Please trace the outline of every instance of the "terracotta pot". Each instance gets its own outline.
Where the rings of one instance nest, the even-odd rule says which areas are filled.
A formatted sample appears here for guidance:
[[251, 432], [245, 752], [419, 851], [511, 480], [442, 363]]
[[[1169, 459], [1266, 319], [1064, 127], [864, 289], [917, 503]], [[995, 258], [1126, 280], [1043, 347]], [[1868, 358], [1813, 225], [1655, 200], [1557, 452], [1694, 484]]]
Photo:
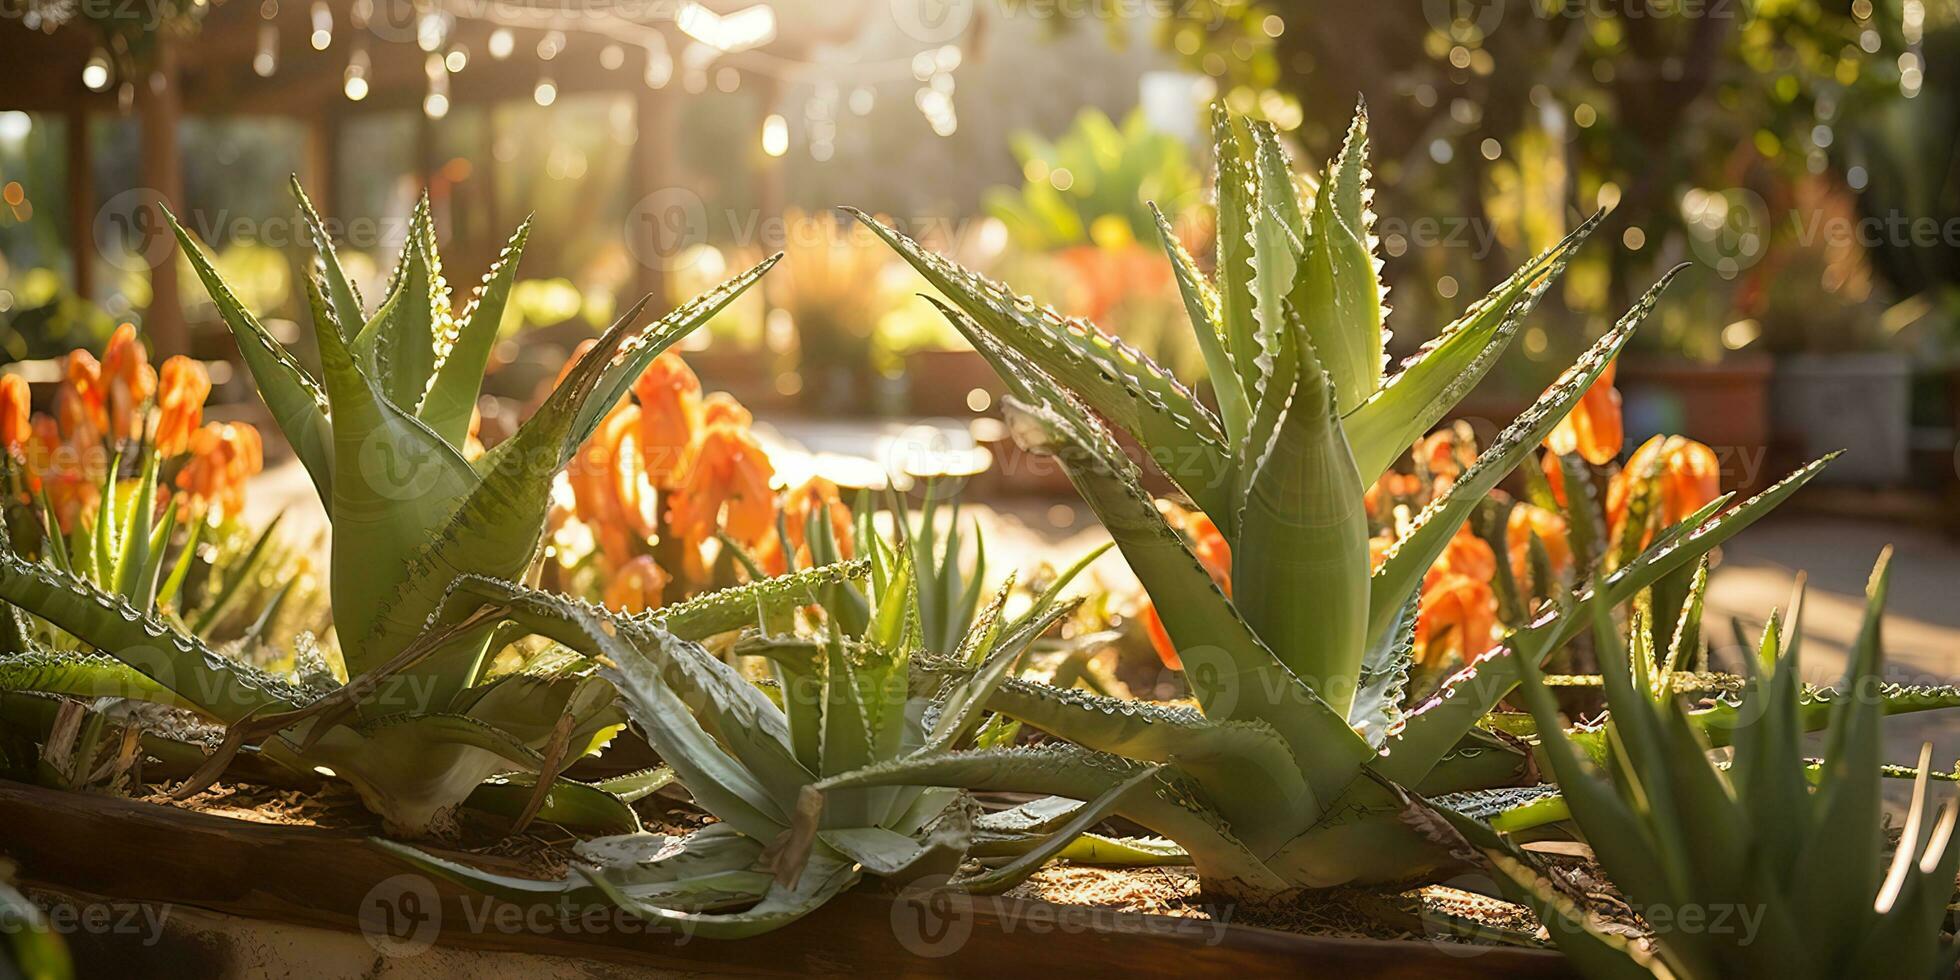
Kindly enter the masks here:
[[[512, 951], [617, 963], [658, 970], [725, 975], [1202, 975], [1468, 978], [1490, 976], [1540, 978], [1577, 976], [1558, 952], [1431, 942], [1312, 937], [1226, 923], [940, 892], [923, 899], [866, 885], [838, 897], [807, 917], [775, 932], [737, 941], [693, 940], [602, 909], [533, 912], [421, 876], [356, 833], [245, 821], [95, 794], [69, 793], [0, 780], [0, 850], [17, 863], [20, 883], [102, 911], [193, 911], [192, 923], [210, 912], [264, 922], [308, 925], [365, 937], [391, 975], [417, 975], [417, 956], [451, 975], [466, 971], [473, 952], [487, 968]], [[165, 968], [182, 942], [144, 944], [113, 933], [82, 930], [67, 938], [82, 949], [84, 963], [112, 956], [125, 976]], [[225, 963], [203, 963], [205, 976], [244, 973]], [[309, 974], [308, 963], [294, 962], [291, 972]], [[469, 858], [509, 866], [510, 859]], [[588, 976], [619, 972], [597, 967]]]
[[1710, 446], [1721, 460], [1724, 488], [1747, 491], [1764, 488], [1777, 471], [1770, 456], [1773, 444], [1769, 407], [1773, 361], [1765, 355], [1741, 355], [1713, 365], [1666, 357], [1627, 355], [1620, 359], [1615, 383], [1623, 395], [1627, 452], [1655, 434], [1680, 434]]

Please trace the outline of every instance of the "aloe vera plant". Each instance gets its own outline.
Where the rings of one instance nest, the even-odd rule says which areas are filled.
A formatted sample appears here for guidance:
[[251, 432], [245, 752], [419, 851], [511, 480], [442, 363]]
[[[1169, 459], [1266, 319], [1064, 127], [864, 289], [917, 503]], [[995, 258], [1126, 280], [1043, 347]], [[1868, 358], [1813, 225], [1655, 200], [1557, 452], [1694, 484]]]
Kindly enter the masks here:
[[[1022, 446], [1057, 457], [1142, 581], [1182, 659], [1198, 708], [1155, 706], [1010, 681], [991, 694], [987, 707], [1066, 741], [1035, 748], [926, 752], [822, 780], [819, 793], [916, 782], [1053, 795], [1085, 802], [1074, 812], [1081, 828], [1116, 813], [1182, 844], [1211, 893], [1265, 898], [1320, 886], [1417, 880], [1454, 860], [1402, 822], [1391, 783], [1438, 795], [1528, 783], [1529, 759], [1521, 745], [1478, 724], [1516, 682], [1520, 650], [1539, 652], [1574, 635], [1594, 608], [1618, 606], [1751, 523], [1817, 473], [1821, 459], [1732, 510], [1725, 496], [1663, 533], [1592, 588], [1560, 598], [1414, 711], [1402, 711], [1415, 597], [1424, 573], [1478, 502], [1537, 446], [1622, 348], [1673, 272], [1595, 344], [1427, 508], [1372, 574], [1362, 493], [1409, 444], [1429, 429], [1486, 373], [1581, 241], [1599, 224], [1597, 215], [1500, 284], [1393, 375], [1384, 375], [1384, 297], [1370, 227], [1365, 112], [1357, 114], [1341, 153], [1315, 180], [1296, 175], [1270, 127], [1253, 123], [1246, 139], [1221, 110], [1214, 118], [1218, 168], [1218, 280], [1208, 282], [1166, 229], [1164, 237], [1217, 398], [1215, 410], [1145, 357], [1084, 322], [1067, 319], [949, 262], [860, 214], [951, 302], [942, 310], [1009, 383], [1008, 425]], [[1158, 512], [1104, 422], [1126, 431], [1230, 542], [1233, 592], [1229, 599]]]
[[1830, 698], [1825, 757], [1816, 763], [1800, 755], [1806, 701], [1799, 678], [1801, 622], [1797, 607], [1766, 625], [1746, 683], [1752, 720], [1733, 729], [1733, 758], [1717, 762], [1688, 705], [1665, 681], [1666, 660], [1641, 649], [1644, 633], [1635, 625], [1632, 649], [1603, 615], [1595, 629], [1609, 711], [1603, 748], [1588, 749], [1561, 732], [1556, 703], [1530, 658], [1522, 658], [1524, 699], [1540, 729], [1543, 754], [1557, 775], [1578, 829], [1634, 909], [1735, 918], [1734, 928], [1671, 927], [1656, 919], [1650, 946], [1603, 930], [1578, 901], [1510, 840], [1479, 821], [1443, 809], [1437, 834], [1492, 869], [1511, 896], [1535, 909], [1555, 940], [1587, 974], [1600, 977], [1849, 976], [1946, 977], [1960, 958], [1960, 943], [1942, 940], [1960, 857], [1953, 837], [1960, 801], [1949, 774], [1941, 774], [1944, 800], [1933, 810], [1930, 742], [1922, 749], [1903, 826], [1894, 845], [1885, 832], [1880, 782], [1894, 768], [1881, 765], [1880, 719], [1885, 708], [1881, 624], [1889, 580], [1889, 553], [1871, 573], [1863, 623], [1851, 651], [1840, 696]]
[[[497, 875], [402, 844], [379, 844], [419, 867], [518, 902], [611, 903], [654, 921], [713, 938], [743, 936], [777, 927], [808, 913], [867, 874], [898, 881], [955, 871], [979, 835], [991, 854], [1009, 859], [1039, 851], [1050, 841], [1044, 812], [980, 816], [962, 793], [925, 784], [876, 787], [835, 796], [819, 819], [798, 820], [816, 801], [811, 788], [825, 777], [967, 742], [985, 723], [984, 703], [1030, 643], [1070, 612], [1057, 582], [1017, 617], [1004, 612], [1012, 581], [980, 609], [954, 649], [938, 649], [920, 613], [924, 599], [912, 552], [872, 539], [865, 556], [849, 562], [823, 561], [811, 568], [641, 614], [623, 614], [561, 596], [476, 578], [458, 581], [431, 628], [486, 615], [598, 657], [635, 724], [716, 823], [680, 838], [646, 833], [598, 839], [578, 848], [584, 862], [550, 882]], [[776, 682], [766, 690], [756, 687], [697, 641], [742, 628], [733, 652], [767, 659]], [[1079, 846], [1118, 860], [1153, 862], [1182, 856], [1158, 842], [1093, 838]], [[812, 629], [797, 629], [799, 605], [820, 608]]]
[[[623, 725], [609, 688], [582, 656], [547, 656], [511, 673], [490, 676], [491, 657], [502, 645], [493, 623], [459, 623], [434, 634], [423, 628], [450, 586], [461, 576], [513, 581], [525, 577], [539, 547], [552, 479], [649, 361], [752, 285], [775, 260], [768, 260], [656, 321], [641, 322], [643, 302], [617, 321], [519, 430], [472, 463], [462, 454], [480, 384], [529, 228], [521, 226], [462, 312], [454, 313], [426, 200], [418, 207], [384, 298], [370, 311], [345, 272], [317, 215], [296, 182], [292, 186], [318, 250], [318, 275], [307, 278], [308, 303], [322, 368], [317, 379], [239, 301], [202, 250], [172, 217], [178, 240], [236, 339], [259, 393], [312, 479], [332, 522], [331, 602], [345, 682], [303, 644], [298, 677], [276, 677], [220, 655], [210, 645], [126, 599], [51, 566], [0, 551], [0, 597], [115, 657], [132, 698], [159, 688], [229, 730], [224, 747], [179, 793], [207, 786], [241, 746], [290, 771], [327, 773], [351, 784], [394, 833], [425, 833], [492, 776], [513, 771], [555, 777], [569, 762], [598, 749]], [[559, 779], [566, 792], [545, 794], [548, 778], [538, 780], [538, 804], [589, 805], [602, 825], [638, 826], [630, 810], [612, 797]], [[41, 689], [62, 694], [83, 681], [72, 673], [48, 676]]]

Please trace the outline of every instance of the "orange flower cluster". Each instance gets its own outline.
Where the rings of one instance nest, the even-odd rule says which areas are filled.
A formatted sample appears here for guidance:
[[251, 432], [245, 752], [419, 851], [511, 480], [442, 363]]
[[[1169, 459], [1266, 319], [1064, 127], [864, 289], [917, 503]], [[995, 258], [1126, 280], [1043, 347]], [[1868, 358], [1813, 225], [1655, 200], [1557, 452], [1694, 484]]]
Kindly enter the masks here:
[[[657, 357], [633, 384], [634, 402], [616, 406], [582, 448], [568, 472], [574, 515], [594, 536], [606, 605], [631, 612], [658, 607], [676, 572], [686, 582], [700, 582], [708, 576], [700, 548], [719, 531], [755, 553], [761, 566], [774, 573], [786, 570], [791, 553], [808, 563], [807, 527], [811, 514], [826, 510], [848, 558], [850, 515], [833, 484], [816, 477], [790, 492], [780, 504], [773, 486], [775, 467], [751, 430], [753, 415], [727, 393], [703, 394], [699, 380], [679, 355], [669, 351]], [[663, 570], [651, 555], [655, 541], [671, 542], [682, 567]], [[788, 538], [787, 549], [777, 532], [779, 506]], [[582, 344], [565, 371], [591, 348]]]
[[[1473, 658], [1495, 646], [1502, 627], [1497, 596], [1492, 584], [1498, 561], [1489, 544], [1466, 528], [1461, 529], [1426, 575], [1417, 626], [1418, 658], [1426, 664]], [[1635, 494], [1651, 479], [1658, 495], [1655, 510], [1658, 521], [1643, 532], [1643, 546], [1658, 526], [1675, 524], [1716, 498], [1719, 491], [1719, 466], [1712, 449], [1689, 439], [1657, 436], [1640, 447], [1626, 466], [1613, 473], [1607, 492], [1606, 517], [1610, 536], [1620, 536]], [[1469, 431], [1461, 425], [1420, 438], [1412, 449], [1414, 473], [1388, 472], [1369, 489], [1365, 499], [1370, 518], [1387, 528], [1370, 542], [1376, 566], [1394, 543], [1396, 532], [1429, 502], [1447, 491], [1477, 453]], [[1620, 395], [1614, 387], [1615, 369], [1611, 364], [1546, 438], [1541, 470], [1560, 505], [1566, 502], [1561, 454], [1575, 454], [1594, 466], [1606, 466], [1622, 452], [1624, 435]], [[1540, 540], [1553, 575], [1567, 576], [1575, 562], [1566, 519], [1557, 512], [1518, 501], [1509, 509], [1503, 543], [1512, 575], [1520, 582], [1529, 581], [1533, 538]]]
[[160, 372], [153, 368], [132, 324], [124, 323], [115, 330], [100, 361], [84, 349], [69, 353], [53, 401], [53, 415], [31, 414], [28, 384], [19, 376], [0, 377], [0, 450], [22, 464], [25, 492], [44, 494], [63, 533], [90, 519], [98, 506], [113, 448], [140, 444], [145, 438], [161, 462], [188, 456], [175, 478], [186, 499], [179, 506], [186, 517], [204, 517], [214, 505], [226, 517], [242, 510], [245, 482], [263, 468], [262, 444], [257, 429], [242, 423], [199, 425], [212, 385], [202, 364], [182, 356], [166, 359]]

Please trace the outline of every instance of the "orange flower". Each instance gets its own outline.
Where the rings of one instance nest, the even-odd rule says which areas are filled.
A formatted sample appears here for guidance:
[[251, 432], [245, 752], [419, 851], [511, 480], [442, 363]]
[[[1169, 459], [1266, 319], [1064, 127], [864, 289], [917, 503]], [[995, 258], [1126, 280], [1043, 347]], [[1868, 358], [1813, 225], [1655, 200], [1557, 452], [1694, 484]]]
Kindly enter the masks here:
[[1608, 488], [1607, 507], [1609, 525], [1617, 531], [1625, 517], [1638, 481], [1653, 471], [1658, 486], [1662, 527], [1676, 524], [1714, 500], [1720, 493], [1720, 462], [1713, 449], [1685, 437], [1656, 435], [1637, 449], [1623, 470], [1614, 476]]
[[[1183, 516], [1182, 524], [1193, 554], [1228, 598], [1232, 594], [1230, 547], [1211, 519], [1201, 513], [1192, 512]], [[1181, 659], [1153, 604], [1147, 601], [1140, 613], [1153, 647], [1166, 667], [1181, 671]], [[1175, 523], [1177, 516], [1174, 512], [1172, 518]]]
[[688, 469], [688, 456], [698, 429], [703, 427], [703, 407], [699, 380], [678, 354], [668, 351], [662, 353], [635, 382], [633, 388], [640, 405], [639, 448], [648, 479], [658, 489], [674, 488]]
[[718, 425], [729, 425], [744, 429], [750, 428], [753, 424], [753, 414], [731, 395], [725, 392], [714, 392], [707, 395], [702, 402], [700, 418], [700, 427], [706, 428]]
[[1556, 453], [1568, 454], [1576, 452], [1593, 465], [1604, 465], [1617, 456], [1622, 447], [1624, 438], [1621, 413], [1621, 396], [1614, 387], [1616, 363], [1609, 363], [1594, 383], [1581, 397], [1570, 413], [1559, 422], [1545, 440], [1545, 445]]
[[1421, 491], [1421, 480], [1414, 475], [1391, 470], [1384, 473], [1364, 494], [1364, 508], [1369, 516], [1379, 521], [1386, 520], [1386, 515], [1391, 512], [1396, 504], [1414, 497]]
[[592, 531], [597, 541], [604, 569], [618, 569], [632, 557], [632, 538], [628, 532], [637, 532], [642, 541], [652, 533], [642, 514], [639, 479], [633, 465], [631, 438], [643, 414], [635, 405], [623, 404], [613, 408], [582, 447], [566, 474], [572, 489], [576, 517]]
[[55, 407], [62, 435], [71, 443], [82, 445], [100, 442], [108, 426], [107, 410], [100, 365], [89, 351], [78, 349], [70, 352], [66, 362], [64, 381], [57, 392]]
[[31, 421], [31, 429], [26, 448], [28, 490], [44, 493], [56, 522], [63, 533], [68, 533], [94, 513], [100, 502], [104, 462], [99, 445], [92, 443], [79, 446], [63, 441], [57, 421], [47, 415], [35, 415]]
[[166, 458], [180, 455], [187, 451], [192, 434], [202, 423], [202, 410], [212, 388], [207, 372], [200, 362], [180, 355], [171, 357], [163, 363], [158, 391], [159, 418], [155, 435], [155, 444], [159, 455]]
[[771, 534], [758, 558], [764, 569], [774, 576], [788, 571], [787, 553], [796, 554], [799, 568], [814, 564], [807, 536], [812, 514], [827, 513], [831, 532], [843, 559], [852, 558], [851, 509], [841, 501], [838, 489], [830, 480], [813, 476], [786, 494], [783, 503], [783, 525], [789, 544], [787, 552], [777, 534]]
[[[775, 497], [769, 485], [775, 470], [761, 446], [744, 430], [724, 425], [705, 430], [695, 442], [685, 474], [667, 498], [668, 523], [683, 543], [697, 544], [711, 537], [719, 523], [731, 538], [751, 547], [763, 541], [774, 529]], [[725, 505], [727, 509], [726, 521], [719, 520]]]
[[1451, 575], [1463, 576], [1488, 583], [1496, 573], [1496, 557], [1489, 543], [1471, 531], [1466, 521], [1447, 544], [1444, 551], [1425, 574], [1425, 586]]
[[1513, 573], [1522, 584], [1530, 572], [1530, 539], [1534, 533], [1543, 543], [1554, 574], [1561, 575], [1571, 566], [1572, 556], [1566, 520], [1557, 513], [1528, 504], [1519, 504], [1512, 509], [1507, 520], [1506, 541]]
[[126, 322], [118, 326], [107, 346], [101, 366], [101, 378], [105, 390], [107, 415], [112, 435], [119, 441], [134, 440], [142, 435], [143, 411], [155, 392], [157, 385], [157, 373], [148, 363], [148, 356], [132, 324]]
[[604, 603], [609, 608], [626, 613], [635, 613], [659, 608], [663, 602], [663, 592], [670, 580], [669, 574], [658, 566], [650, 556], [642, 555], [632, 559], [619, 568], [605, 588]]
[[26, 379], [18, 375], [0, 375], [0, 453], [16, 456], [23, 454], [32, 431], [30, 392]]
[[191, 458], [177, 475], [176, 486], [187, 494], [190, 502], [188, 515], [201, 517], [214, 505], [222, 517], [234, 516], [243, 511], [245, 483], [263, 469], [263, 449], [260, 434], [250, 424], [213, 422], [195, 430], [190, 437], [188, 448]]
[[1453, 573], [1425, 586], [1420, 602], [1416, 631], [1417, 658], [1426, 665], [1444, 662], [1451, 657], [1466, 661], [1484, 653], [1496, 645], [1497, 601], [1488, 580]]

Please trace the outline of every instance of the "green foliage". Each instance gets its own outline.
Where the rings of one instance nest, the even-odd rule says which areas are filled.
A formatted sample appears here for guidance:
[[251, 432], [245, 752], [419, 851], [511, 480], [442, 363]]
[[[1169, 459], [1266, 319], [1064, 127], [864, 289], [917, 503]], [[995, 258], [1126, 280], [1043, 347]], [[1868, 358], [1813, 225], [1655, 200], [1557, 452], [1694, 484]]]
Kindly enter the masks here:
[[1052, 142], [1030, 133], [1016, 134], [1011, 146], [1027, 181], [1019, 188], [992, 188], [983, 201], [988, 212], [1005, 224], [1014, 243], [1035, 252], [1089, 243], [1112, 248], [1148, 239], [1155, 225], [1145, 202], [1156, 200], [1179, 211], [1197, 205], [1202, 181], [1185, 144], [1175, 136], [1151, 130], [1141, 110], [1133, 111], [1120, 126], [1099, 110], [1083, 109], [1066, 132]]
[[[1008, 382], [1008, 425], [1021, 446], [1058, 458], [1142, 581], [1181, 657], [1200, 710], [1166, 709], [1012, 684], [995, 692], [987, 707], [1072, 744], [924, 754], [826, 780], [825, 789], [921, 783], [1058, 794], [1096, 804], [1174, 840], [1189, 853], [1210, 892], [1264, 897], [1314, 887], [1419, 879], [1450, 862], [1446, 853], [1402, 822], [1390, 781], [1434, 794], [1512, 785], [1530, 768], [1521, 751], [1477, 726], [1517, 680], [1518, 663], [1569, 639], [1596, 610], [1618, 606], [1755, 520], [1816, 473], [1819, 463], [1720, 517], [1720, 502], [1659, 537], [1591, 589], [1555, 596], [1541, 614], [1413, 713], [1402, 709], [1416, 594], [1424, 574], [1479, 502], [1537, 446], [1618, 353], [1655, 301], [1666, 279], [1599, 340], [1422, 513], [1372, 574], [1361, 496], [1412, 439], [1434, 425], [1490, 367], [1594, 221], [1493, 289], [1396, 374], [1383, 371], [1384, 307], [1368, 204], [1365, 113], [1357, 113], [1345, 147], [1316, 181], [1296, 177], [1269, 128], [1240, 125], [1219, 112], [1214, 124], [1219, 164], [1218, 278], [1208, 283], [1173, 240], [1166, 243], [1220, 398], [1216, 413], [1147, 359], [1084, 322], [1065, 319], [933, 254], [897, 232], [864, 219], [952, 302], [944, 312]], [[1117, 426], [1220, 528], [1231, 548], [1233, 597], [1227, 599], [1139, 485], [1140, 473], [1104, 426]]]
[[1603, 615], [1595, 628], [1609, 710], [1603, 757], [1588, 755], [1560, 730], [1556, 702], [1528, 657], [1521, 661], [1527, 678], [1522, 690], [1577, 826], [1633, 908], [1741, 915], [1736, 930], [1654, 926], [1651, 952], [1608, 933], [1524, 853], [1477, 821], [1445, 812], [1466, 852], [1491, 864], [1512, 896], [1534, 908], [1581, 970], [1600, 977], [1660, 975], [1688, 978], [1736, 976], [1836, 977], [1882, 973], [1899, 977], [1948, 977], [1960, 955], [1960, 945], [1941, 939], [1960, 859], [1953, 837], [1960, 795], [1949, 788], [1935, 812], [1929, 793], [1930, 742], [1921, 752], [1905, 821], [1895, 846], [1886, 832], [1881, 794], [1882, 643], [1880, 629], [1889, 578], [1889, 553], [1881, 557], [1868, 585], [1866, 611], [1838, 697], [1830, 699], [1825, 757], [1816, 765], [1801, 756], [1805, 700], [1799, 675], [1800, 617], [1769, 621], [1743, 687], [1753, 720], [1733, 729], [1733, 758], [1722, 765], [1668, 676], [1668, 658], [1655, 656], [1636, 627], [1632, 650]]
[[[144, 523], [155, 474], [149, 467], [128, 510], [96, 522], [96, 539], [45, 565], [0, 552], [0, 597], [77, 637], [135, 673], [120, 675], [99, 662], [13, 676], [77, 695], [119, 683], [123, 696], [186, 704], [229, 727], [224, 745], [178, 793], [208, 786], [242, 750], [294, 772], [325, 770], [350, 783], [395, 833], [423, 834], [497, 774], [529, 775], [541, 799], [570, 761], [599, 750], [623, 723], [595, 663], [567, 654], [497, 677], [487, 671], [501, 637], [486, 623], [459, 623], [432, 634], [425, 625], [458, 578], [522, 579], [539, 549], [552, 478], [649, 362], [753, 284], [773, 258], [656, 321], [641, 323], [639, 306], [620, 319], [517, 432], [473, 463], [462, 456], [470, 415], [529, 227], [521, 227], [461, 313], [454, 312], [425, 200], [418, 208], [384, 297], [368, 310], [340, 264], [324, 226], [295, 182], [293, 189], [318, 251], [317, 275], [306, 282], [321, 372], [310, 372], [236, 297], [202, 249], [172, 220], [180, 243], [232, 331], [261, 395], [310, 475], [332, 522], [331, 600], [346, 678], [342, 683], [302, 641], [298, 683], [264, 674], [220, 653], [197, 635], [225, 605], [225, 596], [187, 631], [155, 614], [150, 598], [179, 578], [161, 576], [162, 553]], [[621, 827], [620, 808], [570, 806], [590, 795], [568, 786], [560, 802], [602, 826]]]

